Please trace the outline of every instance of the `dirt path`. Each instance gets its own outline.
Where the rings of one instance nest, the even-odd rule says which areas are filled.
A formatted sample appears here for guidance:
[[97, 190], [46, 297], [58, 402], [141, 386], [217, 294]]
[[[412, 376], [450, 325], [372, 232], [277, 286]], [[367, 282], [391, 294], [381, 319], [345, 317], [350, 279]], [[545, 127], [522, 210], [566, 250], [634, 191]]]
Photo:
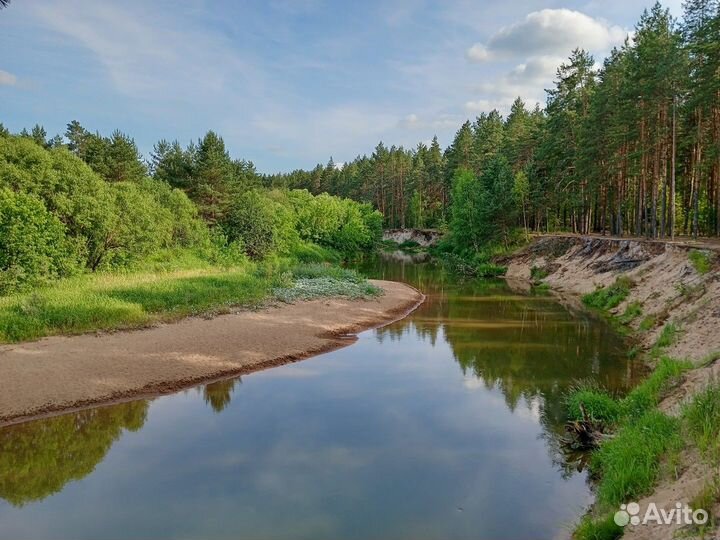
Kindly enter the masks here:
[[389, 281], [373, 281], [386, 292], [376, 300], [323, 299], [221, 316], [211, 319], [189, 318], [177, 323], [141, 330], [108, 334], [45, 338], [39, 341], [0, 347], [0, 425], [20, 421], [40, 415], [125, 399], [167, 393], [205, 381], [236, 375], [302, 359], [315, 354], [344, 346], [354, 341], [352, 334], [402, 318], [424, 300], [423, 295], [410, 286]]

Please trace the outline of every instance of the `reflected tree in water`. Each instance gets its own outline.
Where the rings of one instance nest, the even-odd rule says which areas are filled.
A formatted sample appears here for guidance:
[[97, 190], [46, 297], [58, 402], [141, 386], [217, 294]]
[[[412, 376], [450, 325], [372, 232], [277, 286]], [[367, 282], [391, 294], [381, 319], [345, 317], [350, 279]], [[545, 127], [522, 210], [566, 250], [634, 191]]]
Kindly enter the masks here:
[[81, 479], [91, 473], [104, 458], [113, 444], [126, 431], [138, 431], [147, 419], [148, 401], [136, 401], [83, 411], [17, 425], [0, 428], [0, 497], [15, 506], [22, 506], [27, 503], [40, 500], [60, 491], [68, 482]]
[[238, 378], [219, 381], [206, 385], [203, 389], [203, 396], [206, 403], [210, 405], [213, 410], [217, 413], [222, 412], [230, 403], [232, 399], [232, 395], [235, 389], [236, 384], [242, 382], [241, 378]]

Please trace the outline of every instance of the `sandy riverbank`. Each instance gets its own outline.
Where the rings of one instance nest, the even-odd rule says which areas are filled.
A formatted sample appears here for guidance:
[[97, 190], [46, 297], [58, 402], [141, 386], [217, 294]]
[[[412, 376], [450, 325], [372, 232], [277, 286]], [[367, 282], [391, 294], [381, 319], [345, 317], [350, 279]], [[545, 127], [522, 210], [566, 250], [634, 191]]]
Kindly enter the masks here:
[[[519, 252], [507, 258], [508, 278], [529, 281], [534, 266], [545, 274], [543, 281], [554, 290], [579, 297], [601, 286], [609, 286], [620, 276], [630, 279], [632, 286], [626, 299], [609, 313], [619, 316], [632, 304], [640, 308], [642, 314], [628, 324], [635, 342], [644, 351], [651, 351], [666, 324], [673, 323], [679, 330], [673, 342], [661, 352], [673, 358], [690, 360], [697, 367], [685, 373], [680, 382], [665, 395], [659, 406], [661, 411], [676, 417], [681, 414], [681, 406], [720, 377], [720, 274], [717, 263], [720, 246], [715, 242], [668, 241], [567, 235], [543, 235]], [[650, 502], [667, 511], [674, 508], [677, 502], [688, 504], [717, 476], [716, 466], [703, 459], [692, 445], [687, 446], [674, 460], [673, 474], [666, 473], [652, 491], [639, 501], [641, 508], [647, 508]], [[671, 540], [681, 534], [691, 539], [691, 533], [674, 523], [669, 526], [651, 525], [626, 528], [622, 539], [643, 540]], [[690, 261], [690, 254], [694, 248], [717, 253], [712, 268], [701, 274]], [[713, 506], [706, 510], [720, 516], [720, 501], [714, 501]], [[720, 528], [706, 536], [715, 538]]]
[[172, 392], [202, 382], [245, 373], [298, 360], [352, 343], [353, 334], [400, 319], [423, 302], [423, 295], [408, 285], [386, 281], [372, 281], [386, 292], [383, 296], [372, 300], [322, 299], [220, 316], [211, 319], [191, 318], [175, 323], [143, 330], [65, 337], [50, 337], [34, 342], [0, 346], [0, 425], [52, 413], [120, 400]]

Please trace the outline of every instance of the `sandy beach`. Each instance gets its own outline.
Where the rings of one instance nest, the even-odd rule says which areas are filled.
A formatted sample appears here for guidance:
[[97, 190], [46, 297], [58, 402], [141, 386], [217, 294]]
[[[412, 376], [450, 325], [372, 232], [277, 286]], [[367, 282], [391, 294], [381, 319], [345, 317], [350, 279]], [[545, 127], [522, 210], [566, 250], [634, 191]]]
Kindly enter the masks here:
[[51, 337], [32, 342], [0, 346], [0, 425], [99, 404], [169, 393], [203, 382], [242, 374], [299, 360], [353, 343], [356, 333], [397, 320], [416, 308], [425, 298], [416, 289], [400, 283], [385, 281], [372, 281], [386, 292], [377, 299], [357, 300], [331, 298], [268, 307], [257, 311], [246, 311], [205, 319], [196, 317], [143, 330], [63, 337]]

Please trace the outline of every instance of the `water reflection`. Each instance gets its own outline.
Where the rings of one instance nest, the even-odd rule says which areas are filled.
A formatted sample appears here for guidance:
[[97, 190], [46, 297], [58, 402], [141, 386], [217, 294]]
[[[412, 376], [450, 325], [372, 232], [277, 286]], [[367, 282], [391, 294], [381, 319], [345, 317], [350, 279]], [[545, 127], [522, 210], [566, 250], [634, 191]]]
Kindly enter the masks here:
[[[547, 538], [560, 536], [581, 512], [590, 495], [585, 476], [561, 451], [557, 442], [563, 426], [562, 392], [574, 378], [592, 377], [621, 392], [632, 384], [635, 369], [622, 353], [621, 344], [607, 326], [581, 313], [572, 314], [549, 298], [516, 293], [502, 281], [458, 282], [434, 266], [373, 260], [363, 263], [372, 276], [407, 281], [427, 293], [427, 302], [405, 320], [363, 335], [354, 345], [305, 361], [153, 400], [115, 405], [0, 429], [0, 499], [0, 537], [25, 538], [192, 537], [261, 539], [418, 539]], [[77, 514], [79, 505], [93, 520]]]
[[59, 416], [0, 429], [0, 497], [17, 507], [40, 500], [62, 490], [68, 482], [81, 479], [93, 472], [97, 464], [103, 460], [113, 444], [125, 430], [136, 431], [142, 428], [146, 420], [149, 403], [145, 401], [136, 401]]
[[203, 396], [205, 403], [209, 404], [216, 413], [222, 412], [230, 403], [232, 399], [232, 395], [235, 390], [236, 385], [241, 384], [242, 380], [239, 378], [223, 380], [208, 384], [203, 387]]

